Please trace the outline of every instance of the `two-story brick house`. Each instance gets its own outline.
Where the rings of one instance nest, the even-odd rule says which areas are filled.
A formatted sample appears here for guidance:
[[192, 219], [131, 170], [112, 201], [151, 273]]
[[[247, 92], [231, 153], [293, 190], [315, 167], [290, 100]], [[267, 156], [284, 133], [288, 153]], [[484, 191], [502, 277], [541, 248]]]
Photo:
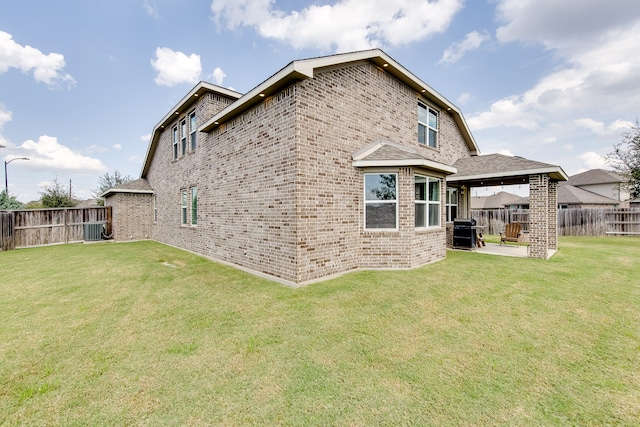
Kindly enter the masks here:
[[[456, 173], [455, 161], [477, 155], [479, 150], [459, 109], [379, 49], [292, 62], [245, 95], [201, 81], [154, 128], [139, 181], [106, 192], [107, 205], [114, 206], [115, 239], [150, 238], [292, 284], [300, 284], [362, 268], [413, 268], [446, 257], [446, 222], [452, 206], [463, 213], [469, 202], [453, 188], [447, 189], [447, 176]], [[127, 206], [133, 205], [144, 214], [136, 219]]]

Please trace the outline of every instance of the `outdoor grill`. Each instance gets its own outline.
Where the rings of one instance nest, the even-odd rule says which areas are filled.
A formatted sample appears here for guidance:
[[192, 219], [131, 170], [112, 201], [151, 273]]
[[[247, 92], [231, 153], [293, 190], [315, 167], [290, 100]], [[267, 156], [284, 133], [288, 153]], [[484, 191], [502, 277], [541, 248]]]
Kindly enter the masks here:
[[453, 236], [453, 247], [463, 249], [474, 249], [476, 245], [476, 231], [474, 228], [476, 224], [476, 220], [472, 219], [454, 219]]

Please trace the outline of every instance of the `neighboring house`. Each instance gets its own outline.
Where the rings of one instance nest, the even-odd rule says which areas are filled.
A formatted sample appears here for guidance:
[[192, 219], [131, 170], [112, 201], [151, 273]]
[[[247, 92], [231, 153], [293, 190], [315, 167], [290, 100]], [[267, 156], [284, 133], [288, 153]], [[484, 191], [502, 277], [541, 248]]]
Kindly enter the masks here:
[[629, 207], [630, 192], [623, 190], [620, 184], [624, 183], [624, 178], [615, 172], [601, 169], [593, 169], [569, 177], [569, 180], [561, 185], [564, 189], [559, 188], [558, 204], [563, 208], [618, 207]]
[[[560, 182], [557, 189], [558, 209], [617, 208], [630, 207], [629, 193], [621, 189], [620, 184], [624, 181], [616, 172], [599, 169], [596, 169], [570, 176], [566, 182]], [[529, 201], [527, 197], [520, 200], [521, 208], [528, 208]]]
[[475, 196], [471, 198], [471, 209], [483, 210], [508, 209], [528, 209], [529, 205], [529, 201], [528, 198], [503, 191], [501, 191], [493, 195], [487, 196]]
[[[182, 248], [291, 284], [308, 283], [333, 275], [364, 268], [412, 268], [445, 258], [449, 220], [469, 214], [469, 191], [454, 162], [477, 155], [479, 150], [459, 109], [379, 49], [292, 62], [245, 95], [201, 81], [154, 128], [139, 180], [105, 191], [107, 206], [113, 206], [115, 239], [120, 240], [149, 238]], [[552, 218], [546, 200], [554, 200], [558, 176], [537, 172], [535, 191], [541, 194], [543, 219], [540, 257], [547, 257], [547, 247], [554, 248], [558, 237], [548, 231], [547, 219]], [[458, 172], [458, 181], [447, 187], [447, 177]]]

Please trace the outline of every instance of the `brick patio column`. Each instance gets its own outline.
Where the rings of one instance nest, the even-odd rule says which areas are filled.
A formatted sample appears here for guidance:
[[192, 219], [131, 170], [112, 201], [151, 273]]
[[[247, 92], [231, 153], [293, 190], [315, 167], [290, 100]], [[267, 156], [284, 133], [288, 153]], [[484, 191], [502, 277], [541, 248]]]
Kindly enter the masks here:
[[548, 249], [557, 250], [558, 246], [558, 232], [557, 219], [558, 215], [557, 200], [557, 181], [550, 181], [548, 188]]
[[530, 197], [529, 220], [530, 238], [529, 257], [536, 258], [546, 259], [548, 255], [549, 239], [549, 176], [545, 174], [535, 175], [530, 177]]

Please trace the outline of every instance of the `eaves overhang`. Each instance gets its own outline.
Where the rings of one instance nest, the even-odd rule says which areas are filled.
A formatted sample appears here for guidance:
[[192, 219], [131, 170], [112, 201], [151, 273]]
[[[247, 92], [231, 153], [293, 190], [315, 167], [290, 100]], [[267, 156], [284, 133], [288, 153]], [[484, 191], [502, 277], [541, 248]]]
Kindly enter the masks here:
[[453, 183], [458, 182], [470, 185], [492, 186], [495, 185], [508, 185], [528, 183], [531, 176], [545, 174], [549, 175], [552, 180], [557, 181], [564, 181], [568, 180], [568, 176], [560, 166], [553, 166], [536, 169], [517, 170], [509, 171], [497, 171], [489, 173], [485, 173], [470, 175], [454, 175], [447, 178], [447, 181]]
[[198, 130], [202, 132], [209, 132], [220, 126], [294, 83], [305, 79], [312, 78], [317, 70], [357, 61], [369, 61], [385, 72], [402, 82], [417, 94], [451, 116], [458, 127], [468, 147], [470, 154], [474, 155], [479, 154], [479, 149], [461, 112], [456, 106], [380, 49], [367, 50], [315, 58], [293, 61], [285, 67], [205, 122]]
[[354, 167], [361, 168], [388, 167], [421, 167], [443, 173], [444, 174], [454, 174], [458, 171], [455, 167], [421, 158], [417, 158], [415, 159], [406, 159], [384, 160], [355, 160], [351, 163]]
[[126, 189], [120, 189], [114, 188], [107, 190], [98, 196], [101, 198], [104, 198], [109, 195], [119, 193], [140, 194], [154, 194], [154, 190], [146, 190]]

